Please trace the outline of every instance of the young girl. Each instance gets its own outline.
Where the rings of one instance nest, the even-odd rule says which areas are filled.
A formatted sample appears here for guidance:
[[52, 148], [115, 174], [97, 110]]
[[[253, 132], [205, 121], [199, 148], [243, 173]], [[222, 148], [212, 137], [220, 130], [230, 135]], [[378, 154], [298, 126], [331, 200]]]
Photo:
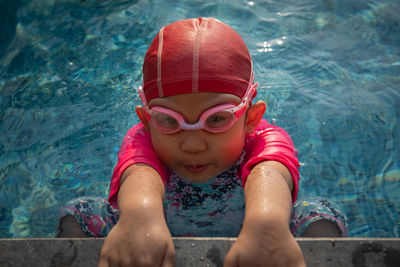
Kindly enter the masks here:
[[[304, 266], [303, 255], [293, 236], [333, 236], [346, 235], [346, 219], [330, 201], [319, 199], [294, 202], [297, 196], [299, 179], [297, 153], [290, 138], [286, 132], [262, 119], [267, 105], [262, 101], [251, 103], [256, 94], [257, 83], [254, 83], [251, 57], [243, 40], [232, 28], [213, 18], [199, 18], [179, 21], [163, 27], [150, 45], [145, 57], [143, 67], [143, 88], [138, 89], [143, 106], [138, 106], [136, 110], [141, 122], [129, 130], [123, 141], [111, 182], [108, 202], [100, 199], [84, 198], [73, 200], [63, 208], [60, 236], [83, 234], [91, 236], [107, 236], [101, 254], [99, 266], [172, 266], [174, 261], [174, 248], [171, 236], [233, 236], [238, 238], [225, 258], [225, 266]], [[79, 223], [79, 230], [72, 234], [74, 223], [67, 225], [72, 217], [66, 214], [72, 215]]]

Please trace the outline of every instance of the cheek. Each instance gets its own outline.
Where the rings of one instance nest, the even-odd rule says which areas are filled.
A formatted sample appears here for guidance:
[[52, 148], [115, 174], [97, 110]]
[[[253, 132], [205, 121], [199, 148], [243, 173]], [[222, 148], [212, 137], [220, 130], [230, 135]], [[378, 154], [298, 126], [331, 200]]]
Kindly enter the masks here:
[[229, 164], [232, 164], [237, 161], [238, 158], [241, 154], [243, 150], [244, 142], [244, 138], [245, 136], [244, 131], [242, 127], [235, 127], [232, 132], [230, 131], [226, 134], [227, 135], [221, 136], [221, 140], [217, 143], [219, 147], [219, 149], [221, 153], [220, 157], [226, 162]]
[[151, 138], [154, 150], [156, 153], [164, 163], [168, 162], [168, 160], [172, 158], [172, 151], [175, 151], [176, 148], [174, 147], [175, 145], [174, 141], [169, 137], [162, 134], [157, 131], [154, 131], [150, 130], [151, 134]]
[[235, 155], [242, 152], [243, 148], [243, 143], [244, 143], [242, 138], [234, 138], [230, 139], [226, 139], [224, 143], [224, 150], [227, 156], [228, 155]]

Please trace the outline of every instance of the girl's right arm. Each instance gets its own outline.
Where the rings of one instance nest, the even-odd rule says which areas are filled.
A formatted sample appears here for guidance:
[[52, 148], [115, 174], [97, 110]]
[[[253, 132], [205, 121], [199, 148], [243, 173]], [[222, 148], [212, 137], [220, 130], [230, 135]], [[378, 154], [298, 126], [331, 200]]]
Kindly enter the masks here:
[[121, 177], [120, 188], [118, 195], [118, 204], [120, 212], [120, 217], [118, 222], [109, 233], [104, 243], [100, 257], [99, 267], [114, 266], [174, 266], [174, 247], [171, 236], [164, 217], [163, 210], [164, 185], [160, 176], [156, 170], [149, 166], [144, 164], [134, 164], [126, 169]]

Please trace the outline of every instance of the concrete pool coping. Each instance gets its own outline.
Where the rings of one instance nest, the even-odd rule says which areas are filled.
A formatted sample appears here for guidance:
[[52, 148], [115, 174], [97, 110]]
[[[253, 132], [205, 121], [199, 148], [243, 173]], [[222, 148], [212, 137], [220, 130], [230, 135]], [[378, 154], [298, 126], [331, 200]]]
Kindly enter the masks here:
[[[104, 238], [46, 238], [44, 239], [0, 239], [0, 266], [96, 266]], [[400, 266], [400, 238], [394, 238], [297, 238], [308, 266], [322, 266], [326, 267], [337, 266]], [[176, 251], [176, 267], [197, 266], [222, 266], [224, 257], [236, 238], [173, 238]]]

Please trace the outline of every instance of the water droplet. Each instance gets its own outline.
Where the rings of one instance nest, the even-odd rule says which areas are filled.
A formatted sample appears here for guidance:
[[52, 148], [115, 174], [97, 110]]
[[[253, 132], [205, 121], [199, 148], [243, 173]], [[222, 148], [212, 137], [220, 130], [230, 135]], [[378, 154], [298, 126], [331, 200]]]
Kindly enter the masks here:
[[204, 257], [200, 257], [200, 260], [203, 261], [204, 261]]
[[148, 238], [150, 237], [150, 234], [148, 233], [147, 232], [145, 236]]
[[191, 246], [194, 247], [195, 247], [195, 243], [192, 243]]

